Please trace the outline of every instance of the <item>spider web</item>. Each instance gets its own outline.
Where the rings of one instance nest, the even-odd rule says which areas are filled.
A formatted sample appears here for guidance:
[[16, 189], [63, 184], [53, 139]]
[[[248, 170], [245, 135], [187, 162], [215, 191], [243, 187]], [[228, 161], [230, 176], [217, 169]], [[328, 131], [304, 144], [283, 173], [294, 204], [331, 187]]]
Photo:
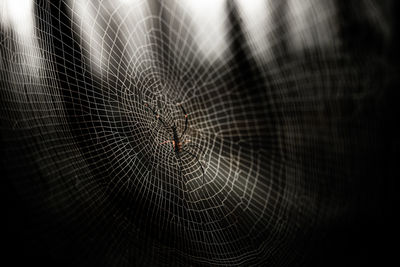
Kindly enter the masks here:
[[[13, 21], [6, 2], [2, 5], [0, 83], [1, 87], [2, 153], [6, 176], [24, 203], [32, 232], [24, 234], [33, 236], [55, 258], [72, 264], [129, 265], [259, 265], [288, 266], [302, 264], [327, 236], [331, 235], [330, 229], [352, 227], [367, 217], [375, 220], [385, 183], [369, 177], [379, 174], [385, 146], [380, 135], [386, 128], [380, 109], [384, 104], [387, 63], [375, 48], [390, 39], [390, 22], [385, 16], [386, 9], [372, 1], [361, 1], [359, 18], [351, 20], [344, 7], [331, 1], [281, 1], [274, 3], [254, 0], [253, 7], [243, 1], [206, 1], [202, 4], [192, 1], [82, 1], [64, 2], [34, 2], [26, 18]], [[179, 134], [183, 133], [185, 118], [180, 106], [188, 112], [188, 128], [181, 141], [186, 141], [178, 157], [170, 143], [161, 143], [173, 139], [171, 126], [175, 124]], [[349, 33], [346, 22], [361, 28], [365, 20], [372, 37], [369, 45], [363, 43], [362, 34], [347, 40]], [[158, 116], [167, 124], [166, 128], [158, 121]]]

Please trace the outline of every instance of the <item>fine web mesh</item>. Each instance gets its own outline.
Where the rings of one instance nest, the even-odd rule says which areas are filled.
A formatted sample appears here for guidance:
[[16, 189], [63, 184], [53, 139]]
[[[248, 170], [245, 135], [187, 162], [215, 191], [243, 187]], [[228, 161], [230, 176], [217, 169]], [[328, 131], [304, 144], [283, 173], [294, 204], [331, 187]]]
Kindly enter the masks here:
[[[299, 1], [264, 2], [265, 18], [260, 21], [250, 15], [244, 1], [216, 1], [206, 13], [217, 16], [217, 21], [197, 14], [187, 1], [105, 1], [35, 2], [32, 6], [32, 28], [19, 31], [2, 21], [0, 50], [3, 56], [0, 67], [2, 138], [7, 176], [28, 208], [34, 233], [40, 233], [39, 243], [55, 258], [82, 265], [98, 261], [102, 265], [257, 265], [290, 266], [301, 263], [328, 233], [331, 226], [352, 224], [356, 219], [355, 211], [373, 214], [376, 206], [369, 203], [380, 197], [378, 191], [360, 190], [380, 187], [364, 177], [374, 172], [382, 148], [379, 142], [380, 118], [376, 108], [383, 93], [384, 63], [373, 49], [356, 50], [359, 40], [347, 43], [342, 40], [346, 36], [339, 22], [342, 9], [331, 1], [310, 1], [301, 10]], [[383, 19], [373, 1], [362, 1], [370, 9], [366, 20]], [[187, 132], [182, 136], [185, 126], [185, 110], [188, 118]], [[172, 141], [183, 143], [178, 153]], [[173, 126], [177, 128], [178, 139], [174, 138]], [[374, 30], [381, 33], [378, 24]]]

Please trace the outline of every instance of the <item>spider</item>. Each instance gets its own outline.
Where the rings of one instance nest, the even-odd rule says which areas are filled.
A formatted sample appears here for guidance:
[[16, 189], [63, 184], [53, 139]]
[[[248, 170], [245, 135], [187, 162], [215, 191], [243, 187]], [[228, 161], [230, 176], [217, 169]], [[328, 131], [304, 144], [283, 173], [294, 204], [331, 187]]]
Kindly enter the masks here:
[[171, 136], [172, 138], [161, 143], [161, 145], [169, 143], [172, 143], [173, 149], [170, 153], [174, 152], [177, 161], [180, 163], [178, 164], [180, 175], [182, 174], [181, 167], [182, 163], [181, 156], [185, 153], [195, 158], [197, 162], [200, 166], [203, 174], [202, 177], [202, 182], [204, 186], [204, 177], [205, 173], [203, 167], [200, 162], [197, 156], [184, 148], [188, 146], [185, 145], [191, 141], [189, 140], [183, 140], [188, 126], [188, 115], [183, 106], [179, 105], [184, 115], [185, 119], [185, 124], [184, 129], [180, 136], [179, 136], [176, 124], [174, 123], [172, 126], [168, 125], [152, 107], [145, 102], [145, 106], [148, 107], [160, 122], [162, 126], [171, 131]]

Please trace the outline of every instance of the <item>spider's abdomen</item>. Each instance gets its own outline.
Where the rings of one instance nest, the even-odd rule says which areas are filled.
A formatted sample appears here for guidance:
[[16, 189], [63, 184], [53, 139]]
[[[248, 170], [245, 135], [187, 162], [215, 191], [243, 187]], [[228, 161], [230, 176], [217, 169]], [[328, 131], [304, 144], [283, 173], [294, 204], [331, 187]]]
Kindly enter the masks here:
[[176, 152], [181, 152], [182, 150], [182, 143], [180, 142], [178, 142], [175, 149]]
[[177, 153], [181, 152], [182, 147], [182, 143], [180, 141], [178, 134], [176, 130], [176, 128], [172, 128], [173, 132], [174, 148], [175, 152]]

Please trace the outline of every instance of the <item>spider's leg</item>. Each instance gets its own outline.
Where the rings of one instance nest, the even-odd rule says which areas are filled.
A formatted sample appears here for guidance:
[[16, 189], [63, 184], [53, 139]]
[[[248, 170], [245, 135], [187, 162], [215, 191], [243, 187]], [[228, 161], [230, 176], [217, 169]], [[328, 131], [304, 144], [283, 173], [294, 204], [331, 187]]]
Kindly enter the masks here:
[[[161, 145], [169, 143], [173, 143], [173, 146], [175, 146], [175, 142], [172, 140], [167, 140], [159, 144]], [[172, 151], [173, 153], [173, 150]]]
[[188, 141], [186, 147], [192, 147], [197, 149], [201, 151], [202, 149], [198, 146], [189, 140], [189, 143]]
[[163, 120], [157, 112], [147, 103], [145, 103], [145, 106], [149, 108], [156, 117], [162, 124], [165, 128], [170, 128]]
[[203, 174], [202, 177], [202, 182], [204, 186], [204, 178], [205, 174], [204, 169], [197, 156], [191, 152], [187, 150], [185, 150], [184, 153], [186, 153], [194, 157], [197, 161], [197, 162], [200, 166]]
[[137, 89], [139, 100], [141, 102], [145, 102], [143, 99], [143, 95], [141, 91], [142, 90], [139, 90]]
[[[200, 151], [202, 151], [202, 148], [192, 142], [190, 142], [190, 139], [188, 143], [185, 147], [188, 148], [195, 148]], [[196, 157], [193, 153], [189, 153], [193, 155], [191, 156], [194, 156], [200, 165], [202, 166], [199, 161], [198, 157]], [[202, 167], [203, 174], [204, 176], [204, 170]], [[188, 150], [187, 152], [189, 152]]]
[[179, 106], [181, 107], [183, 114], [184, 112], [185, 118], [185, 127], [180, 137], [181, 140], [182, 138], [186, 132], [188, 124], [188, 115], [182, 105]]
[[[183, 195], [182, 199], [183, 201], [182, 205], [183, 213], [188, 211], [186, 195], [187, 191], [187, 188], [184, 180], [185, 180], [184, 174], [183, 174], [181, 166], [182, 166], [182, 161], [180, 156], [176, 154], [175, 153], [175, 158], [177, 162], [179, 172], [179, 176], [184, 178], [181, 180], [182, 186]], [[184, 217], [186, 217], [185, 215]]]
[[[175, 158], [177, 162], [179, 172], [179, 176], [184, 178], [183, 179], [184, 181], [185, 177], [182, 171], [181, 165], [182, 167], [182, 161], [180, 157], [181, 156], [175, 156]], [[186, 192], [187, 187], [186, 189], [186, 185], [184, 189], [185, 189]], [[185, 184], [183, 180], [182, 182], [184, 184]]]

